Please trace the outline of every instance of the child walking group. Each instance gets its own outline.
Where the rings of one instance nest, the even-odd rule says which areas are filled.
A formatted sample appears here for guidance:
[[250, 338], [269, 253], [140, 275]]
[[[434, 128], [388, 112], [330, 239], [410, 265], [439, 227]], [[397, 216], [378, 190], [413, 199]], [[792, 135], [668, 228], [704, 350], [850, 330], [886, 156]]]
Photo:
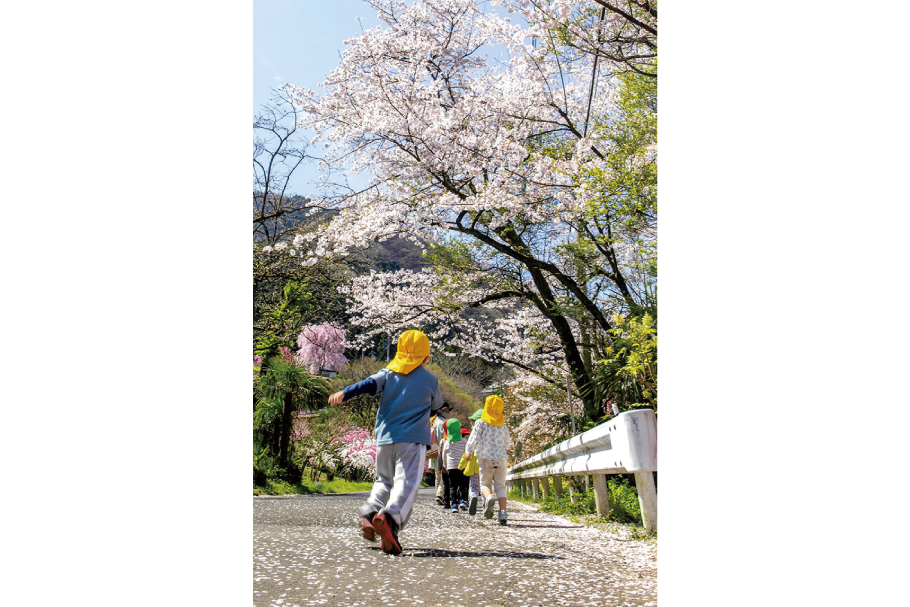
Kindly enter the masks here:
[[407, 524], [419, 487], [429, 449], [431, 467], [436, 469], [436, 503], [453, 513], [477, 514], [479, 505], [485, 518], [492, 519], [498, 503], [498, 523], [507, 525], [507, 450], [511, 444], [509, 431], [504, 422], [502, 397], [494, 395], [488, 396], [483, 407], [469, 417], [471, 428], [463, 427], [458, 419], [449, 417], [450, 409], [443, 401], [438, 379], [424, 367], [430, 356], [430, 344], [426, 335], [416, 330], [409, 330], [400, 335], [396, 357], [381, 371], [330, 396], [329, 403], [334, 406], [363, 394], [381, 395], [375, 426], [377, 444], [376, 459], [377, 479], [368, 498], [360, 510], [361, 533], [369, 541], [379, 540], [382, 550], [390, 555], [402, 553], [398, 534]]

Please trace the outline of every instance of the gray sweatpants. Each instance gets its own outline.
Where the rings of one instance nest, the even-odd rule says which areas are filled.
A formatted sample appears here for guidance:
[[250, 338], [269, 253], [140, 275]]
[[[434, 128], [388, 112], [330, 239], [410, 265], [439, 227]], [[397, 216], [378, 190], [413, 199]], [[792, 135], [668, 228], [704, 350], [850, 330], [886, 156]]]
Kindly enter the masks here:
[[377, 446], [376, 459], [377, 479], [374, 483], [370, 496], [360, 510], [361, 515], [367, 515], [371, 513], [385, 512], [393, 518], [398, 525], [400, 530], [404, 528], [409, 518], [414, 501], [422, 479], [427, 445], [403, 442]]

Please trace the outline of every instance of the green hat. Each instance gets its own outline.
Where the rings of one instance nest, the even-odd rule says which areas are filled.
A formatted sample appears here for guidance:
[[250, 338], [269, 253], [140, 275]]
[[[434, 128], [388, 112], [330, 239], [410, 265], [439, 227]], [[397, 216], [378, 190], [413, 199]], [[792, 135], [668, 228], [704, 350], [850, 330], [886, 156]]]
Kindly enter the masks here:
[[483, 413], [483, 409], [481, 408], [476, 411], [471, 415], [469, 417], [470, 420], [476, 421], [480, 419]]
[[446, 424], [449, 443], [461, 440], [461, 425], [460, 421], [456, 417], [451, 419], [447, 420]]

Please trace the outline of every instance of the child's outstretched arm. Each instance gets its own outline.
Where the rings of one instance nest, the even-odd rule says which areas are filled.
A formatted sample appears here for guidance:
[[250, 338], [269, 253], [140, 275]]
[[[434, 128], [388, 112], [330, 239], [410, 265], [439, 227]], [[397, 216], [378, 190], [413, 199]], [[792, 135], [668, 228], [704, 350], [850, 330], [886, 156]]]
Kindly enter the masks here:
[[330, 405], [335, 406], [347, 400], [363, 394], [375, 395], [381, 393], [384, 387], [386, 374], [381, 371], [360, 382], [351, 385], [340, 391], [334, 393], [329, 397], [328, 402]]

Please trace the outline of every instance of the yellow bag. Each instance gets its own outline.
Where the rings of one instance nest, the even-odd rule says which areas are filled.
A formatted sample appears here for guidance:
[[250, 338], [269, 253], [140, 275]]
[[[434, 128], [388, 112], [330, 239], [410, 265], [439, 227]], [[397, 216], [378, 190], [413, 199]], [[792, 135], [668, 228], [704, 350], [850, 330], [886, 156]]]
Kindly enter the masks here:
[[466, 476], [472, 476], [479, 473], [479, 464], [476, 457], [475, 457], [470, 460], [466, 469], [467, 469]]
[[463, 455], [460, 461], [458, 468], [463, 470], [464, 475], [467, 477], [473, 476], [479, 472], [479, 465], [476, 456], [468, 460], [466, 455]]

